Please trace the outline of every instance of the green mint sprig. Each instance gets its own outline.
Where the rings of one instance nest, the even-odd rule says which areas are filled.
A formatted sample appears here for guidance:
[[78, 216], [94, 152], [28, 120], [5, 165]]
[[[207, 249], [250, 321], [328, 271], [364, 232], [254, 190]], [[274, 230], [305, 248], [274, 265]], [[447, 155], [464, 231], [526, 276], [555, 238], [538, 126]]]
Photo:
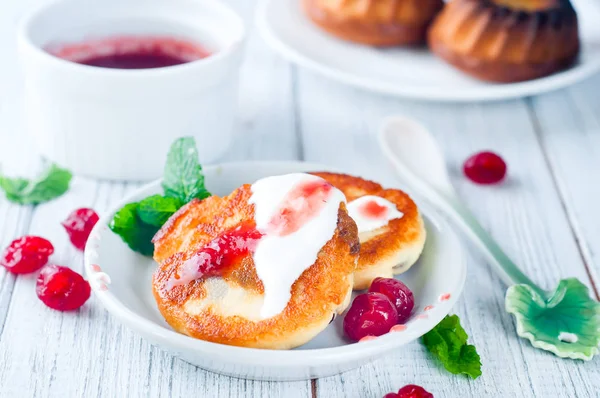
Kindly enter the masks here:
[[467, 344], [468, 336], [460, 323], [460, 318], [456, 315], [448, 315], [441, 322], [430, 331], [423, 336], [422, 342], [433, 355], [440, 360], [444, 367], [450, 372], [454, 374], [465, 374], [475, 379], [482, 375], [480, 357], [477, 352], [475, 346]]
[[118, 235], [132, 250], [147, 256], [152, 256], [154, 251], [152, 239], [157, 232], [174, 213], [185, 204], [194, 199], [203, 199], [211, 195], [206, 189], [204, 183], [204, 177], [198, 157], [195, 140], [191, 137], [185, 137], [177, 140], [173, 143], [168, 154], [162, 183], [164, 195], [154, 195], [137, 202], [128, 204], [118, 211], [109, 225], [112, 231]]
[[179, 200], [180, 199], [158, 195], [154, 195], [142, 200], [139, 204], [137, 211], [140, 218], [145, 224], [151, 225], [159, 228], [185, 203]]
[[30, 180], [22, 178], [11, 178], [0, 175], [0, 187], [5, 193], [6, 197], [9, 201], [23, 205], [35, 205], [52, 200], [62, 195], [68, 191], [72, 176], [71, 172], [52, 163], [44, 172], [34, 179]]
[[153, 237], [160, 227], [144, 223], [138, 213], [139, 207], [139, 203], [131, 203], [126, 205], [117, 212], [110, 223], [110, 227], [113, 232], [120, 236], [123, 241], [132, 249], [146, 256], [152, 256], [154, 251], [154, 246], [151, 241]]
[[204, 185], [204, 177], [198, 156], [195, 140], [190, 137], [175, 140], [171, 147], [167, 157], [162, 184], [165, 196], [177, 199], [184, 204], [189, 202], [194, 199], [203, 199], [212, 195], [206, 189]]

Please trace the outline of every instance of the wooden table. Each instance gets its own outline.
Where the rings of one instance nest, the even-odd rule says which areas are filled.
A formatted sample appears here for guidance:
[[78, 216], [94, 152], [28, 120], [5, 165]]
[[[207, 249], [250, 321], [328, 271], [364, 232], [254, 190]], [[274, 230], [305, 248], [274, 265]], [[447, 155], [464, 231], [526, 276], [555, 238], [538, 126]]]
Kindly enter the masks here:
[[[532, 278], [546, 288], [554, 287], [559, 278], [577, 276], [598, 295], [600, 262], [600, 76], [560, 91], [532, 98], [486, 104], [447, 104], [421, 103], [377, 95], [344, 86], [295, 67], [270, 50], [253, 29], [247, 48], [247, 55], [242, 74], [238, 136], [225, 160], [299, 159], [330, 164], [389, 185], [398, 184], [377, 147], [375, 137], [381, 118], [395, 113], [420, 119], [442, 142], [458, 192], [489, 231]], [[561, 359], [536, 349], [516, 335], [513, 319], [504, 311], [504, 286], [476, 251], [469, 250], [468, 280], [461, 300], [455, 308], [483, 359], [483, 376], [475, 381], [449, 374], [435, 364], [418, 341], [388, 354], [379, 361], [339, 376], [303, 382], [275, 383], [240, 380], [206, 372], [162, 352], [116, 322], [93, 297], [80, 312], [64, 314], [47, 309], [34, 294], [34, 276], [15, 277], [0, 268], [0, 397], [287, 397], [379, 397], [408, 383], [421, 384], [438, 397], [600, 397], [600, 358], [587, 363]], [[0, 247], [25, 234], [40, 234], [52, 240], [57, 248], [53, 260], [82, 272], [82, 256], [69, 243], [59, 223], [75, 207], [90, 206], [101, 212], [135, 188], [136, 184], [101, 182], [76, 177], [70, 191], [59, 199], [37, 207], [20, 207], [0, 198]], [[40, 0], [5, 0], [0, 7], [0, 160], [7, 174], [28, 174], [40, 169], [41, 163], [24, 132], [19, 102], [22, 82], [16, 61], [15, 28], [18, 17]], [[502, 154], [508, 163], [510, 179], [498, 187], [477, 187], [465, 180], [459, 169], [464, 159], [475, 151], [490, 148]], [[254, 2], [250, 0], [229, 0], [251, 24]]]

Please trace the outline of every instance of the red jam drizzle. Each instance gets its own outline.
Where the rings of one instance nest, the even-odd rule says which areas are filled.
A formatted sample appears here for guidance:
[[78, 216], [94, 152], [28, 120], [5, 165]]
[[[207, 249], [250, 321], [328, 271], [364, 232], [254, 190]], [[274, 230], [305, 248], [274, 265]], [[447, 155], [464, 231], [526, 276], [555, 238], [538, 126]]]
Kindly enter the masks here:
[[169, 288], [180, 285], [184, 285], [190, 282], [203, 277], [217, 276], [222, 274], [223, 270], [240, 258], [249, 253], [254, 252], [259, 241], [263, 235], [256, 228], [247, 226], [239, 226], [235, 229], [219, 236], [214, 239], [204, 247], [196, 252], [192, 257], [182, 264], [176, 275], [169, 282]]
[[291, 234], [297, 231], [304, 225], [318, 215], [325, 205], [333, 189], [332, 185], [323, 180], [311, 180], [296, 185], [286, 196], [281, 204], [279, 209], [271, 219], [265, 232], [265, 234], [283, 237]]
[[254, 252], [260, 240], [264, 235], [281, 236], [289, 235], [297, 231], [305, 224], [318, 215], [326, 203], [333, 189], [332, 185], [324, 181], [309, 181], [297, 184], [285, 197], [276, 213], [270, 221], [266, 231], [258, 231], [255, 227], [241, 226], [214, 239], [204, 247], [196, 252], [192, 257], [182, 264], [175, 275], [168, 281], [167, 288], [171, 289], [176, 286], [183, 285], [200, 278], [221, 275], [225, 269], [241, 257]]
[[85, 65], [105, 68], [120, 69], [141, 69], [158, 68], [179, 65], [208, 57], [210, 53], [198, 44], [179, 39], [164, 37], [151, 37], [123, 36], [97, 40], [92, 40], [79, 43], [56, 46], [47, 49], [48, 52], [60, 58]]
[[362, 215], [369, 218], [376, 219], [381, 219], [385, 218], [388, 212], [388, 208], [379, 204], [376, 201], [372, 200], [365, 203], [361, 206], [359, 210]]
[[399, 325], [394, 325], [390, 330], [390, 332], [401, 332], [406, 330], [407, 328], [407, 326], [403, 324], [397, 324]]

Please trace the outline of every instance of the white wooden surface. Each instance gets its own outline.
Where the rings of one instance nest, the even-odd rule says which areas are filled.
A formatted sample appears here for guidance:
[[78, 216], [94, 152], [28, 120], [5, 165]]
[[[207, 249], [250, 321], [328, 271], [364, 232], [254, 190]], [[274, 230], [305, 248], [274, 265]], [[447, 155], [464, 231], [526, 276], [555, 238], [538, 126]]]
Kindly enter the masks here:
[[[278, 57], [252, 32], [242, 73], [238, 138], [225, 160], [266, 159], [301, 159], [331, 164], [389, 185], [398, 184], [379, 153], [374, 135], [383, 116], [403, 113], [425, 122], [443, 144], [460, 194], [498, 241], [534, 279], [550, 289], [560, 278], [575, 276], [591, 286], [600, 286], [600, 176], [600, 76], [568, 89], [529, 99], [489, 104], [443, 105], [398, 100], [348, 88], [298, 69]], [[515, 335], [513, 320], [503, 310], [504, 287], [477, 253], [470, 251], [468, 283], [456, 309], [482, 357], [484, 375], [476, 381], [448, 374], [435, 365], [417, 341], [353, 372], [325, 379], [293, 383], [271, 383], [239, 380], [205, 372], [163, 353], [114, 321], [93, 297], [79, 313], [63, 314], [46, 309], [34, 294], [34, 277], [13, 277], [0, 268], [0, 397], [186, 397], [379, 397], [408, 383], [422, 384], [438, 397], [600, 397], [600, 358], [585, 362], [562, 360], [533, 348]], [[70, 192], [60, 199], [34, 208], [14, 206], [0, 197], [0, 247], [22, 234], [42, 234], [53, 241], [57, 249], [52, 261], [82, 270], [82, 256], [70, 246], [59, 222], [75, 207], [92, 206], [100, 212], [136, 186], [130, 184], [110, 183], [76, 178]], [[41, 165], [24, 133], [19, 101], [21, 84], [14, 45], [15, 23], [22, 13], [43, 0], [4, 0], [0, 5], [0, 161], [4, 171], [16, 174], [34, 173]], [[485, 188], [469, 184], [460, 174], [460, 164], [470, 153], [487, 148], [500, 152], [508, 162], [511, 177], [503, 186]], [[229, 0], [251, 22], [254, 0]]]

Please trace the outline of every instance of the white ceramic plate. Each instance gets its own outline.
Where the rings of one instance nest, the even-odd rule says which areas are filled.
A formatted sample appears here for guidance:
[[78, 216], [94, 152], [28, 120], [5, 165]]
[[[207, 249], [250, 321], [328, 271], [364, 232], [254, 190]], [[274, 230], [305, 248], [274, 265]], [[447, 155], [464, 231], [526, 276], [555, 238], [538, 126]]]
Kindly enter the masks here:
[[[218, 344], [195, 339], [173, 331], [160, 315], [151, 292], [151, 275], [157, 265], [153, 260], [134, 253], [106, 226], [116, 211], [127, 203], [137, 201], [152, 194], [163, 193], [158, 181], [138, 190], [102, 217], [92, 232], [85, 251], [85, 271], [95, 293], [100, 301], [113, 316], [154, 344], [186, 361], [208, 370], [237, 377], [267, 380], [300, 380], [333, 375], [362, 365], [414, 340], [434, 327], [449, 311], [459, 297], [465, 280], [466, 270], [465, 261], [459, 241], [447, 224], [433, 214], [425, 214], [428, 237], [424, 252], [418, 263], [400, 277], [414, 292], [416, 300], [415, 310], [404, 331], [389, 333], [372, 341], [351, 344], [344, 339], [341, 331], [342, 317], [339, 317], [314, 339], [307, 344], [294, 350], [284, 351], [252, 349]], [[244, 183], [251, 183], [262, 177], [301, 171], [332, 170], [326, 167], [298, 162], [248, 162], [209, 166], [204, 169], [208, 189], [216, 195], [226, 195]], [[440, 298], [446, 294], [450, 295], [448, 299]], [[434, 306], [427, 311], [423, 310], [427, 306]]]
[[305, 15], [301, 8], [301, 0], [263, 0], [257, 12], [257, 25], [263, 36], [270, 45], [289, 60], [314, 71], [347, 84], [382, 93], [425, 100], [450, 101], [486, 101], [528, 96], [564, 87], [588, 77], [600, 70], [600, 2], [596, 0], [572, 0], [578, 12], [582, 44], [581, 55], [578, 63], [568, 70], [543, 78], [521, 83], [505, 84], [487, 83], [468, 77], [436, 57], [425, 49], [379, 49], [349, 43], [335, 38], [316, 27]]

